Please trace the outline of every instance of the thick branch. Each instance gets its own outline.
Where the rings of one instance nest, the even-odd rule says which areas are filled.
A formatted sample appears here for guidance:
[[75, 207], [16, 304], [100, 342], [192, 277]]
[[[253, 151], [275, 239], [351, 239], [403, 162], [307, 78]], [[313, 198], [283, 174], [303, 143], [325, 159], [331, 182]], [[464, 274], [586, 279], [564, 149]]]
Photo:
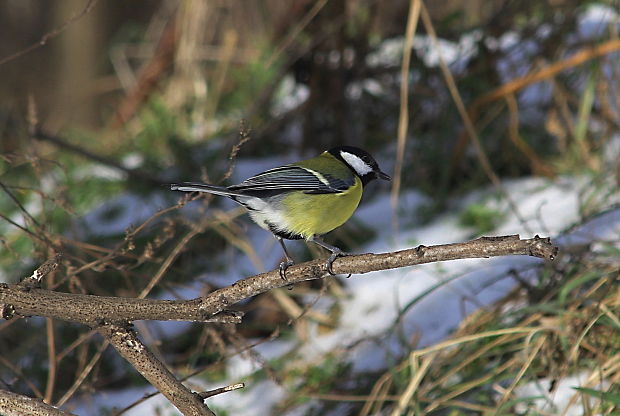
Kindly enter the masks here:
[[[241, 317], [225, 311], [227, 307], [240, 301], [272, 289], [303, 281], [322, 278], [327, 272], [324, 260], [315, 260], [290, 267], [287, 271], [287, 281], [283, 280], [277, 271], [260, 274], [239, 281], [232, 285], [215, 291], [202, 298], [181, 301], [107, 297], [56, 292], [39, 289], [29, 289], [19, 285], [0, 284], [0, 316], [7, 319], [13, 316], [43, 316], [95, 326], [102, 322], [144, 320], [176, 320], [206, 322], [216, 319], [237, 322]], [[511, 255], [526, 255], [552, 260], [558, 250], [548, 239], [538, 238], [522, 240], [515, 236], [483, 237], [469, 242], [413, 248], [396, 252], [377, 254], [364, 254], [340, 258], [333, 263], [333, 271], [342, 274], [359, 274], [434, 262], [470, 258], [481, 258]]]
[[4, 390], [0, 390], [0, 414], [4, 416], [69, 416], [73, 414], [61, 410], [45, 403], [43, 401], [26, 396], [14, 393]]
[[178, 301], [96, 296], [52, 291], [41, 289], [25, 289], [18, 284], [14, 285], [8, 285], [0, 283], [0, 317], [7, 319], [16, 316], [43, 316], [73, 322], [85, 324], [93, 327], [99, 325], [103, 321], [168, 320], [239, 323], [241, 319], [241, 312], [224, 312], [216, 316], [212, 314], [206, 315], [199, 310], [200, 299]]
[[183, 415], [210, 416], [215, 416], [213, 412], [203, 403], [203, 399], [197, 394], [192, 392], [179, 381], [174, 376], [161, 361], [157, 359], [139, 339], [134, 331], [126, 325], [106, 324], [97, 329], [134, 368], [165, 396]]

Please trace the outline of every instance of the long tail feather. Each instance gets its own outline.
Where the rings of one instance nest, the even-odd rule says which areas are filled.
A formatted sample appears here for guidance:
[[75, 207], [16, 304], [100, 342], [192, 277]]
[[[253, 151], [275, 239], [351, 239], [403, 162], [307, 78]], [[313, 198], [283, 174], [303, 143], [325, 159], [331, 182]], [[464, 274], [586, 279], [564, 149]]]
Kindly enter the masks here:
[[231, 191], [228, 188], [217, 186], [202, 183], [186, 182], [181, 183], [175, 183], [170, 185], [170, 190], [175, 190], [187, 192], [205, 192], [213, 194], [232, 197], [237, 196], [243, 196], [239, 192]]

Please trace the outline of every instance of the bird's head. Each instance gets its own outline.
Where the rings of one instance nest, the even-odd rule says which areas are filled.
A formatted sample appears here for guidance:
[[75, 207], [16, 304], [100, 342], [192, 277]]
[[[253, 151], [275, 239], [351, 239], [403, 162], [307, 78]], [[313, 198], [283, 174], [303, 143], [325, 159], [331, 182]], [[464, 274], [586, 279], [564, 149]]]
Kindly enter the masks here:
[[381, 171], [375, 159], [367, 152], [362, 149], [352, 146], [339, 146], [328, 150], [328, 152], [349, 167], [362, 180], [363, 186], [375, 179], [391, 180], [390, 176]]

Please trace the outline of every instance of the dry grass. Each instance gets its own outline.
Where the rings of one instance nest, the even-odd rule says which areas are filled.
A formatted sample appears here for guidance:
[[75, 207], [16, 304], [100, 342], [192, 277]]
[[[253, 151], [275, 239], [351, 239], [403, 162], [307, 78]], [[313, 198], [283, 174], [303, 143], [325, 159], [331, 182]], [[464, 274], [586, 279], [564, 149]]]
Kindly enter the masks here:
[[[493, 415], [535, 414], [566, 415], [571, 404], [581, 407], [586, 415], [615, 414], [620, 408], [618, 382], [620, 378], [620, 286], [618, 282], [620, 271], [617, 261], [606, 263], [595, 258], [575, 264], [576, 258], [565, 259], [566, 267], [541, 270], [541, 277], [536, 287], [518, 288], [489, 310], [480, 310], [468, 317], [448, 340], [411, 352], [405, 360], [377, 379], [358, 415], [363, 416], [378, 414], [405, 415], [477, 414]], [[586, 393], [575, 390], [561, 408], [533, 406], [534, 401], [516, 393], [521, 386], [546, 380], [550, 388], [541, 388], [538, 396], [552, 399], [561, 380], [578, 374], [581, 382], [574, 385], [608, 393], [608, 399], [594, 398], [589, 402], [585, 401]]]

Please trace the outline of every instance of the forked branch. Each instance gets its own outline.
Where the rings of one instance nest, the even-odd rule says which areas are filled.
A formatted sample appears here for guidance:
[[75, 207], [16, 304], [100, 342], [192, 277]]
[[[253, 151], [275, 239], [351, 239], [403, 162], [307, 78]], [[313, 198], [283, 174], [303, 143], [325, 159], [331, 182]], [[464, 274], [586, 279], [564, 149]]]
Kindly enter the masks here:
[[[98, 330], [117, 350], [138, 371], [175, 405], [185, 415], [214, 415], [202, 400], [206, 397], [233, 389], [228, 387], [201, 395], [193, 392], [183, 385], [141, 341], [131, 327], [130, 322], [136, 320], [178, 320], [208, 322], [218, 321], [239, 322], [242, 315], [226, 310], [230, 305], [275, 288], [303, 281], [322, 278], [328, 274], [325, 260], [317, 260], [293, 266], [287, 270], [287, 279], [283, 281], [278, 271], [260, 274], [243, 279], [230, 286], [219, 289], [201, 298], [183, 301], [175, 301], [96, 296], [50, 291], [37, 288], [42, 278], [52, 270], [56, 270], [60, 259], [58, 255], [43, 264], [29, 277], [15, 285], [0, 284], [0, 317], [7, 319], [15, 317], [41, 316], [85, 324]], [[482, 258], [509, 255], [526, 255], [552, 260], [558, 251], [547, 238], [520, 239], [518, 235], [497, 237], [483, 237], [468, 242], [413, 248], [400, 251], [380, 254], [363, 254], [336, 259], [332, 268], [336, 273], [349, 274], [359, 274], [440, 261], [470, 258]], [[20, 414], [22, 408], [30, 409], [30, 414], [54, 414], [63, 415], [67, 413], [30, 398], [7, 392], [0, 391], [0, 414]]]

